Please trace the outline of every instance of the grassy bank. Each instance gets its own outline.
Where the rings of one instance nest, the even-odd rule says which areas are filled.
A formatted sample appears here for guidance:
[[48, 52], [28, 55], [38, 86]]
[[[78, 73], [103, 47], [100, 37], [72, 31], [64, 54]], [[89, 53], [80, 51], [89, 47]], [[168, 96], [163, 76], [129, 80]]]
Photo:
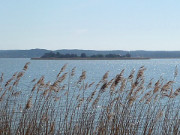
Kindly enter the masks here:
[[20, 91], [20, 81], [22, 81], [29, 64], [28, 62], [21, 71], [14, 74], [6, 83], [2, 74], [0, 78], [0, 134], [24, 134], [28, 135], [37, 134], [64, 134], [68, 135], [75, 134], [79, 135], [84, 134], [107, 135], [111, 134], [120, 135], [120, 134], [137, 135], [141, 134], [148, 135], [154, 134], [155, 135], [178, 135], [180, 132], [180, 107], [179, 98], [180, 88], [175, 88], [174, 85], [178, 73], [175, 69], [174, 79], [164, 83], [163, 78], [161, 78], [155, 82], [152, 80], [148, 81], [144, 75], [145, 67], [142, 67], [137, 71], [132, 70], [128, 77], [124, 77], [124, 70], [123, 70], [113, 78], [108, 78], [108, 72], [103, 75], [101, 80], [97, 80], [97, 82], [88, 82], [87, 80], [86, 71], [82, 71], [82, 73], [76, 80], [75, 67], [69, 72], [65, 72], [67, 64], [61, 68], [54, 82], [46, 82], [44, 76], [38, 79], [32, 80], [29, 87], [27, 87], [29, 93], [24, 99], [23, 91]]

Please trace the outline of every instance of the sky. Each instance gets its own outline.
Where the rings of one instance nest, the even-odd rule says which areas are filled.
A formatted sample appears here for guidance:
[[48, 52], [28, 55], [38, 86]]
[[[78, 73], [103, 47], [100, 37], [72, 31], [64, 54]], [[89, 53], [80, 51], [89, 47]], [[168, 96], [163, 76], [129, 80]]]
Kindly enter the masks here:
[[0, 0], [0, 50], [29, 49], [33, 49], [37, 48], [54, 50], [61, 49], [78, 49], [101, 50], [180, 50], [180, 0]]

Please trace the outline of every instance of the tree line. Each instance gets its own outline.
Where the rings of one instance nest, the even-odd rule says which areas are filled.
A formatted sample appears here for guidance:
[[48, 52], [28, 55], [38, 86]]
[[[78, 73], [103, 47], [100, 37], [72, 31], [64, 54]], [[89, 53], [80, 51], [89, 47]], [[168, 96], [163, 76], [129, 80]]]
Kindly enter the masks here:
[[81, 53], [81, 55], [79, 56], [76, 54], [67, 54], [69, 53], [65, 54], [62, 54], [58, 52], [54, 53], [56, 52], [48, 52], [50, 53], [46, 53], [40, 58], [121, 58], [126, 57], [130, 57], [132, 56], [128, 53], [124, 55], [119, 55], [121, 54], [117, 55], [119, 54], [110, 54], [102, 55], [104, 54], [99, 54], [88, 56], [87, 57], [86, 53]]

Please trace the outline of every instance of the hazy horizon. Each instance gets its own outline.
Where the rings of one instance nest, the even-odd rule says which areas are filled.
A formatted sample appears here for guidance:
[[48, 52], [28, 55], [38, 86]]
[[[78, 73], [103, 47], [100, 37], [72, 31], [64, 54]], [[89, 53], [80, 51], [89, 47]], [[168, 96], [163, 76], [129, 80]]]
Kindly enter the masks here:
[[81, 0], [77, 1], [60, 1], [56, 0], [52, 1], [46, 1], [40, 0], [38, 1], [32, 0], [30, 1], [0, 1], [0, 14], [1, 18], [0, 25], [0, 50], [23, 50], [35, 48], [44, 48], [50, 50], [71, 49], [78, 48], [76, 49], [91, 50], [123, 50], [132, 51], [136, 50], [155, 51], [176, 51], [180, 50], [180, 19], [179, 15], [180, 11], [180, 0], [175, 0], [171, 1], [167, 0], [136, 1], [130, 0], [131, 1], [115, 0], [111, 1], [107, 0], [89, 0], [85, 1]]
[[104, 50], [90, 49], [57, 49], [55, 50], [43, 48], [32, 48], [30, 49], [0, 49], [2, 51], [10, 51], [23, 50], [33, 50], [37, 49], [48, 50], [52, 51], [63, 50], [84, 50], [89, 51], [87, 50], [92, 51], [175, 51], [173, 52], [177, 51], [175, 52], [179, 51], [180, 51], [180, 50], [124, 50], [120, 49], [112, 50]]

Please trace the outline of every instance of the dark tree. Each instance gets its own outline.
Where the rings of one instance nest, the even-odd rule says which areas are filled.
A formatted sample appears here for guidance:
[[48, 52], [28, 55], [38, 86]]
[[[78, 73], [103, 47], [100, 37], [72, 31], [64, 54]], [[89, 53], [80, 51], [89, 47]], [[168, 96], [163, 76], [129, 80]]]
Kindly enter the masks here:
[[124, 56], [127, 57], [131, 57], [130, 53], [128, 53]]
[[75, 58], [78, 57], [77, 54], [71, 54], [70, 56], [71, 58]]
[[105, 56], [101, 54], [96, 54], [98, 55], [93, 55], [89, 57], [96, 58], [103, 58]]
[[60, 53], [58, 51], [55, 55], [56, 58], [59, 58], [60, 57]]
[[103, 58], [105, 56], [101, 54], [98, 54], [97, 57], [99, 58]]
[[119, 57], [119, 55], [112, 54], [108, 54], [104, 57], [111, 58]]
[[48, 58], [55, 57], [55, 53], [51, 52], [47, 53], [46, 53], [41, 57], [44, 58]]
[[86, 54], [85, 53], [81, 53], [81, 57], [84, 58], [86, 58]]

